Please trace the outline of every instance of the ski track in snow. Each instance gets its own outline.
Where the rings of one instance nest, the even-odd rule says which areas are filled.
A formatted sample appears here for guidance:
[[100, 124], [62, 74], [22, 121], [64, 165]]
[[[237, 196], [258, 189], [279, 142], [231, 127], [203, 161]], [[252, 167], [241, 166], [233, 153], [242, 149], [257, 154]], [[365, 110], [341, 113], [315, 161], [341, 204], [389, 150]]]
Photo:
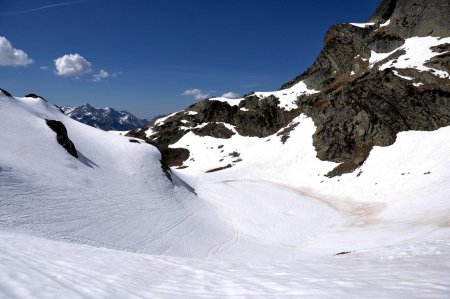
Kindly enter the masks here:
[[233, 237], [229, 240], [215, 246], [208, 251], [208, 258], [214, 257], [215, 256], [219, 256], [228, 251], [229, 251], [235, 247], [239, 242], [239, 228], [234, 221], [232, 225], [234, 232]]

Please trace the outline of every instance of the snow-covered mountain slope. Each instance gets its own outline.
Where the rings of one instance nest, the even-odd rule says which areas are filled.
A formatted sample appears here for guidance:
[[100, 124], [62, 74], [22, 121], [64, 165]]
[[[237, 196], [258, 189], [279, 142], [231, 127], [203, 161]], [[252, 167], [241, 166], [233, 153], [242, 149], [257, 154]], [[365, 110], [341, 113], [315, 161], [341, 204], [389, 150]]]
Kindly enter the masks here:
[[[228, 239], [226, 227], [213, 213], [198, 213], [209, 208], [190, 191], [181, 185], [172, 184], [164, 175], [159, 160], [161, 155], [153, 146], [143, 143], [130, 142], [130, 138], [121, 137], [84, 125], [64, 115], [59, 109], [40, 99], [34, 98], [12, 98], [0, 94], [0, 121], [3, 128], [0, 134], [1, 145], [0, 156], [0, 227], [4, 230], [11, 230], [80, 243], [150, 253], [205, 257], [210, 248]], [[78, 153], [78, 159], [70, 155], [57, 142], [56, 135], [46, 124], [45, 118], [63, 122]]]
[[[0, 95], [0, 122], [5, 129], [0, 132], [2, 143], [0, 154], [0, 228], [2, 268], [1, 292], [12, 297], [26, 297], [35, 292], [38, 285], [45, 282], [48, 287], [38, 292], [45, 298], [56, 294], [84, 297], [95, 296], [90, 293], [127, 297], [121, 287], [135, 286], [136, 297], [147, 294], [169, 297], [188, 288], [190, 296], [229, 294], [261, 295], [298, 294], [300, 285], [308, 289], [303, 293], [325, 296], [339, 290], [345, 293], [360, 292], [363, 285], [366, 293], [375, 292], [380, 285], [369, 285], [370, 279], [395, 266], [396, 271], [379, 283], [389, 287], [401, 275], [412, 270], [410, 261], [413, 257], [420, 272], [408, 274], [409, 280], [418, 283], [386, 294], [392, 297], [403, 291], [413, 293], [425, 283], [429, 292], [437, 296], [450, 290], [450, 285], [441, 282], [441, 277], [450, 270], [450, 265], [441, 264], [439, 269], [434, 266], [447, 252], [445, 245], [450, 236], [448, 195], [449, 141], [450, 127], [431, 132], [408, 132], [400, 134], [394, 146], [375, 148], [362, 168], [361, 175], [347, 174], [338, 178], [324, 178], [323, 174], [336, 165], [317, 160], [311, 137], [315, 129], [312, 120], [305, 116], [294, 119], [299, 123], [284, 145], [276, 135], [266, 139], [232, 136], [227, 144], [219, 144], [213, 137], [199, 137], [189, 133], [179, 141], [194, 149], [206, 142], [214, 145], [187, 168], [174, 171], [196, 189], [197, 197], [174, 175], [175, 185], [166, 178], [159, 162], [160, 155], [152, 145], [132, 142], [126, 137], [117, 136], [79, 123], [62, 114], [59, 109], [38, 98], [14, 98]], [[233, 168], [204, 174], [207, 164], [200, 163], [212, 153], [224, 149], [224, 157], [238, 149], [241, 160]], [[149, 272], [156, 271], [168, 263], [178, 265], [164, 274], [179, 273], [177, 280], [152, 280], [164, 289], [148, 284], [132, 273], [137, 264], [146, 265]], [[46, 125], [45, 118], [61, 121], [67, 129], [68, 136], [77, 149], [78, 159], [71, 155], [57, 142], [55, 133]], [[343, 277], [335, 279], [336, 287], [314, 286], [306, 278], [329, 279], [334, 272], [347, 271], [363, 263], [363, 267], [344, 276], [349, 285], [340, 289], [336, 286], [343, 283]], [[215, 281], [214, 274], [233, 282], [230, 290], [221, 282], [214, 290], [202, 291]], [[110, 290], [103, 286], [112, 278], [106, 272], [123, 282]], [[261, 285], [250, 281], [262, 276], [271, 286], [255, 292]], [[131, 252], [179, 257], [165, 258], [136, 255]], [[83, 280], [83, 290], [67, 282], [79, 279]], [[278, 271], [297, 277], [286, 280], [275, 275]], [[93, 259], [77, 262], [77, 256], [86, 254]], [[94, 280], [86, 280], [89, 273], [103, 273]], [[411, 242], [425, 242], [408, 252]], [[331, 257], [339, 252], [357, 252], [339, 257]], [[199, 273], [199, 279], [186, 280], [192, 273]], [[420, 248], [427, 252], [425, 257], [416, 256]], [[404, 149], [419, 146], [422, 150], [409, 152]], [[198, 289], [189, 289], [189, 281], [197, 283]], [[378, 268], [380, 261], [393, 258], [394, 262], [387, 262]], [[73, 243], [57, 243], [45, 239], [63, 240]], [[259, 156], [252, 155], [254, 147], [261, 151]], [[178, 287], [168, 288], [171, 282], [179, 283]], [[191, 257], [206, 259], [201, 263]], [[411, 259], [401, 258], [407, 252]], [[279, 148], [284, 148], [284, 155], [279, 154]], [[111, 269], [119, 264], [121, 270]], [[116, 249], [109, 251], [97, 247]], [[54, 262], [55, 256], [62, 264]], [[27, 293], [15, 293], [20, 289]], [[361, 278], [358, 273], [367, 273]]]
[[145, 119], [140, 119], [126, 111], [117, 111], [110, 107], [102, 108], [96, 108], [87, 103], [79, 107], [65, 106], [61, 107], [65, 114], [74, 119], [85, 124], [107, 131], [127, 131], [141, 127], [149, 123], [149, 121]]
[[[10, 297], [27, 298], [36, 294], [49, 298], [56, 294], [75, 297], [109, 296], [130, 297], [127, 295], [171, 297], [182, 292], [188, 297], [208, 297], [216, 295], [268, 296], [307, 294], [326, 297], [332, 294], [379, 294], [379, 288], [393, 286], [407, 273], [404, 287], [384, 292], [392, 299], [399, 294], [431, 294], [438, 298], [450, 292], [450, 285], [443, 280], [450, 266], [439, 261], [449, 254], [447, 243], [450, 237], [448, 194], [450, 127], [431, 132], [402, 132], [393, 146], [374, 148], [359, 174], [348, 174], [334, 178], [324, 178], [323, 174], [336, 164], [317, 160], [311, 137], [315, 128], [311, 119], [302, 115], [294, 120], [298, 124], [284, 145], [276, 135], [264, 139], [243, 137], [236, 134], [225, 145], [210, 137], [199, 137], [189, 133], [178, 142], [202, 149], [203, 142], [213, 145], [186, 168], [173, 171], [195, 188], [197, 197], [174, 175], [175, 185], [165, 177], [159, 162], [160, 155], [152, 145], [132, 142], [126, 137], [116, 136], [74, 121], [43, 100], [34, 98], [14, 98], [0, 95], [0, 121], [5, 130], [0, 131], [2, 146], [0, 152], [0, 237], [2, 241], [0, 291]], [[239, 149], [240, 163], [223, 171], [204, 173], [208, 164], [200, 163], [211, 153], [223, 150], [225, 156]], [[56, 140], [56, 134], [46, 125], [45, 118], [64, 122], [69, 137], [77, 149], [78, 159], [70, 155]], [[147, 273], [162, 272], [165, 276], [139, 276], [145, 268]], [[114, 276], [119, 282], [115, 288], [105, 288]], [[82, 281], [83, 287], [72, 285], [69, 281]], [[347, 255], [332, 257], [339, 252], [353, 252]], [[380, 275], [384, 277], [375, 284], [371, 281]], [[63, 240], [71, 243], [54, 242], [46, 239]], [[211, 288], [219, 276], [222, 282]], [[252, 155], [256, 147], [260, 152], [258, 156]], [[317, 285], [315, 278], [327, 283]], [[174, 256], [178, 258], [158, 257], [154, 255]], [[48, 287], [37, 290], [44, 282]], [[253, 282], [258, 276], [263, 282]], [[407, 151], [410, 147], [422, 150]], [[111, 251], [97, 247], [116, 249]]]
[[[118, 136], [84, 125], [67, 117], [55, 107], [39, 98], [14, 98], [1, 95], [1, 125], [10, 129], [1, 131], [0, 136], [3, 145], [0, 153], [1, 203], [0, 228], [50, 238], [130, 251], [203, 258], [241, 260], [260, 260], [267, 256], [278, 260], [279, 252], [283, 250], [283, 259], [299, 257], [305, 253], [298, 250], [307, 238], [300, 231], [289, 230], [281, 234], [286, 225], [294, 227], [311, 227], [307, 211], [316, 211], [311, 221], [322, 215], [329, 220], [316, 225], [313, 235], [318, 236], [326, 231], [329, 225], [346, 223], [347, 219], [325, 204], [306, 197], [298, 196], [290, 190], [274, 184], [267, 186], [266, 190], [286, 197], [274, 219], [287, 224], [273, 227], [261, 234], [259, 223], [252, 222], [242, 225], [235, 221], [233, 214], [228, 214], [229, 207], [212, 196], [206, 199], [197, 197], [174, 176], [175, 186], [166, 178], [159, 162], [160, 156], [156, 148], [145, 143], [130, 142], [130, 138]], [[71, 155], [57, 142], [55, 132], [47, 126], [45, 119], [61, 121], [76, 149], [78, 158]], [[251, 214], [258, 218], [277, 206], [270, 197], [265, 200], [268, 205]], [[244, 185], [235, 191], [237, 196], [258, 187]], [[285, 209], [293, 211], [299, 215], [284, 214]], [[324, 254], [335, 254], [337, 249], [333, 248]], [[263, 244], [265, 249], [255, 250]]]

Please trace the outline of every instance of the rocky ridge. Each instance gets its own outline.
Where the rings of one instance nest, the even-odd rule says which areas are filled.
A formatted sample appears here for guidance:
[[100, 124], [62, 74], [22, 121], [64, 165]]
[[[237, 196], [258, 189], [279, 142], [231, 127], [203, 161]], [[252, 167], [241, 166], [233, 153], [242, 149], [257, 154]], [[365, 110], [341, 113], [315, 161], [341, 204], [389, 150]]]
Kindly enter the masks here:
[[159, 119], [155, 123], [129, 133], [130, 136], [141, 138], [158, 147], [163, 155], [163, 161], [169, 166], [182, 166], [184, 161], [189, 158], [189, 149], [170, 147], [189, 132], [196, 135], [227, 139], [236, 134], [244, 136], [268, 137], [276, 133], [286, 141], [293, 126], [292, 120], [303, 113], [312, 118], [317, 129], [312, 139], [319, 159], [342, 163], [328, 175], [333, 176], [354, 170], [365, 161], [373, 146], [387, 146], [393, 144], [399, 132], [410, 130], [433, 130], [450, 125], [450, 27], [446, 17], [450, 14], [450, 7], [447, 2], [436, 0], [421, 1], [393, 0], [383, 0], [366, 24], [339, 24], [331, 27], [325, 35], [324, 47], [314, 64], [305, 72], [284, 85], [277, 92], [251, 93], [238, 100], [228, 101], [222, 98], [214, 98], [195, 103], [184, 110]]

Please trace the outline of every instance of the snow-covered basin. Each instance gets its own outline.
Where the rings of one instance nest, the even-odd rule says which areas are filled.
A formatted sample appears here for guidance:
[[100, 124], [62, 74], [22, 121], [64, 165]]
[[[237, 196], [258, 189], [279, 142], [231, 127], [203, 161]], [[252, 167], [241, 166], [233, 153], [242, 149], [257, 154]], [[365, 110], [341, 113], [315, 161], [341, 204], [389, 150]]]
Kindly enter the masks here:
[[[331, 178], [324, 176], [338, 164], [319, 160], [312, 144], [312, 136], [316, 129], [312, 119], [302, 115], [292, 121], [297, 125], [286, 142], [282, 143], [277, 133], [266, 138], [246, 137], [235, 134], [229, 140], [197, 136], [189, 132], [172, 147], [187, 147], [195, 161], [187, 160], [184, 165], [188, 168], [173, 170], [194, 188], [200, 197], [226, 215], [229, 222], [240, 228], [241, 236], [245, 230], [253, 238], [258, 235], [260, 242], [264, 243], [274, 238], [260, 232], [265, 229], [280, 238], [276, 242], [295, 248], [305, 254], [314, 253], [330, 254], [334, 251], [360, 250], [416, 240], [450, 237], [450, 126], [431, 132], [408, 131], [400, 133], [393, 145], [386, 147], [375, 147], [362, 167], [353, 173]], [[213, 172], [206, 171], [232, 164], [231, 168]], [[229, 155], [238, 151], [240, 162], [232, 163], [237, 159]], [[286, 234], [290, 234], [291, 242], [284, 243]], [[322, 215], [315, 219], [310, 215]]]

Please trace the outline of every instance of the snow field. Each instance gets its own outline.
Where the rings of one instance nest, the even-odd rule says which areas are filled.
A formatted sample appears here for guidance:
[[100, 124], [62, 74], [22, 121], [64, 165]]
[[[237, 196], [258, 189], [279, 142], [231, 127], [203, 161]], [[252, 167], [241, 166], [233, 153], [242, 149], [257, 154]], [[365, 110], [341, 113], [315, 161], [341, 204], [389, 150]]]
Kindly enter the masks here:
[[336, 256], [259, 265], [199, 260], [176, 257], [146, 255], [51, 240], [12, 233], [0, 232], [0, 297], [5, 298], [196, 298], [289, 298], [293, 297], [328, 298], [448, 298], [450, 287], [448, 276], [450, 269], [450, 245], [449, 241], [419, 242], [400, 247], [391, 246], [375, 250]]
[[[181, 180], [172, 184], [164, 175], [159, 164], [160, 154], [154, 147], [144, 143], [131, 143], [128, 138], [95, 129], [72, 120], [43, 100], [30, 98], [6, 98], [0, 94], [0, 125], [5, 129], [0, 131], [0, 267], [0, 297], [15, 298], [111, 298], [171, 298], [175, 297], [214, 298], [221, 296], [250, 297], [311, 296], [315, 298], [372, 298], [446, 298], [450, 291], [448, 280], [450, 223], [449, 212], [450, 126], [431, 132], [401, 132], [392, 146], [374, 148], [366, 162], [356, 172], [331, 179], [324, 176], [338, 164], [318, 160], [311, 140], [316, 128], [311, 118], [301, 115], [291, 122], [296, 126], [285, 143], [275, 134], [266, 138], [244, 137], [237, 134], [228, 139], [218, 139], [187, 134], [172, 147], [186, 147], [192, 152], [183, 169], [172, 169]], [[44, 124], [46, 118], [63, 121], [78, 151], [80, 159], [71, 156], [56, 142], [55, 133]], [[233, 167], [215, 172], [205, 172], [229, 164]], [[183, 181], [189, 184], [197, 194], [185, 187]], [[337, 256], [341, 252], [352, 252]]]

